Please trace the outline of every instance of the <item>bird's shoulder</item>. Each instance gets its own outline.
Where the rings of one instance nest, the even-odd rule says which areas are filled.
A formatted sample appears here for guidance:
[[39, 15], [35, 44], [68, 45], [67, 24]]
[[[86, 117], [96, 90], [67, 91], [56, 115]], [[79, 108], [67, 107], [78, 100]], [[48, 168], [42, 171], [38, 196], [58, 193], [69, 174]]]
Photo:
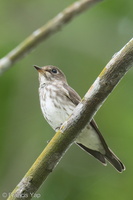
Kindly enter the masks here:
[[74, 105], [78, 105], [81, 99], [77, 92], [67, 84], [65, 83], [64, 82], [63, 86], [65, 89], [65, 94], [68, 99], [72, 101]]

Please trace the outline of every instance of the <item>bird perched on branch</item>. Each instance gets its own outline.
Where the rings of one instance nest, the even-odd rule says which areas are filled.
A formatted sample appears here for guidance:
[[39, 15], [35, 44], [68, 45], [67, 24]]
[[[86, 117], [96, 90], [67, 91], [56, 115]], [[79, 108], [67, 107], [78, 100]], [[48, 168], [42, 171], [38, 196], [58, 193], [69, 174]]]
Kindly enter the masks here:
[[[36, 66], [34, 66], [37, 70], [39, 74], [39, 83], [40, 81], [39, 93], [41, 109], [44, 117], [50, 125], [55, 131], [57, 131], [65, 120], [71, 115], [75, 107], [77, 106], [81, 99], [77, 92], [68, 85], [66, 78], [63, 72], [58, 68], [54, 66], [49, 65], [49, 66], [40, 67]], [[125, 166], [123, 164], [115, 154], [110, 150], [105, 141], [94, 120], [92, 119], [90, 123], [87, 124], [87, 125], [81, 132], [75, 141], [77, 145], [93, 156], [97, 159], [103, 164], [106, 165], [106, 160], [108, 160], [115, 168], [117, 170], [121, 173], [124, 169], [125, 171]]]

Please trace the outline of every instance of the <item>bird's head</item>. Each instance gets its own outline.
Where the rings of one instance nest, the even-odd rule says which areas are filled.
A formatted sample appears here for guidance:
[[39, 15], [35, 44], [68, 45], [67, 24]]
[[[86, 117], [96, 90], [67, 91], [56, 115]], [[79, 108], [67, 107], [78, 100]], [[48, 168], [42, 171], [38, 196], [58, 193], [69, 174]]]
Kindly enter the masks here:
[[66, 83], [66, 81], [67, 83], [66, 78], [63, 72], [58, 68], [54, 66], [50, 65], [42, 67], [39, 67], [35, 65], [34, 67], [35, 67], [39, 74], [39, 78], [40, 84], [45, 84], [47, 83], [56, 81], [57, 83], [61, 81]]

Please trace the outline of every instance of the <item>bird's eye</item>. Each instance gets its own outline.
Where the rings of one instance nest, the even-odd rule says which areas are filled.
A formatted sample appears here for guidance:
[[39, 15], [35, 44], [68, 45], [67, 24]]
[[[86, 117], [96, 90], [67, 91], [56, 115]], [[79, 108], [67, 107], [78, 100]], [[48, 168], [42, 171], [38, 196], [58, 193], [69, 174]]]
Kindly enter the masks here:
[[52, 71], [51, 69], [52, 73], [57, 73], [57, 69], [52, 69]]

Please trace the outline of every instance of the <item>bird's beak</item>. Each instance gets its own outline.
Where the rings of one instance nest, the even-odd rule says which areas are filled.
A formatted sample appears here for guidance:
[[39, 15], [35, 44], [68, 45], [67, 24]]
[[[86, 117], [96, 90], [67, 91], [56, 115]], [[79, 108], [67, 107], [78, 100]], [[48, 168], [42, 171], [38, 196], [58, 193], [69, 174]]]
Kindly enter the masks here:
[[39, 73], [44, 73], [44, 71], [41, 67], [34, 65], [34, 66]]

